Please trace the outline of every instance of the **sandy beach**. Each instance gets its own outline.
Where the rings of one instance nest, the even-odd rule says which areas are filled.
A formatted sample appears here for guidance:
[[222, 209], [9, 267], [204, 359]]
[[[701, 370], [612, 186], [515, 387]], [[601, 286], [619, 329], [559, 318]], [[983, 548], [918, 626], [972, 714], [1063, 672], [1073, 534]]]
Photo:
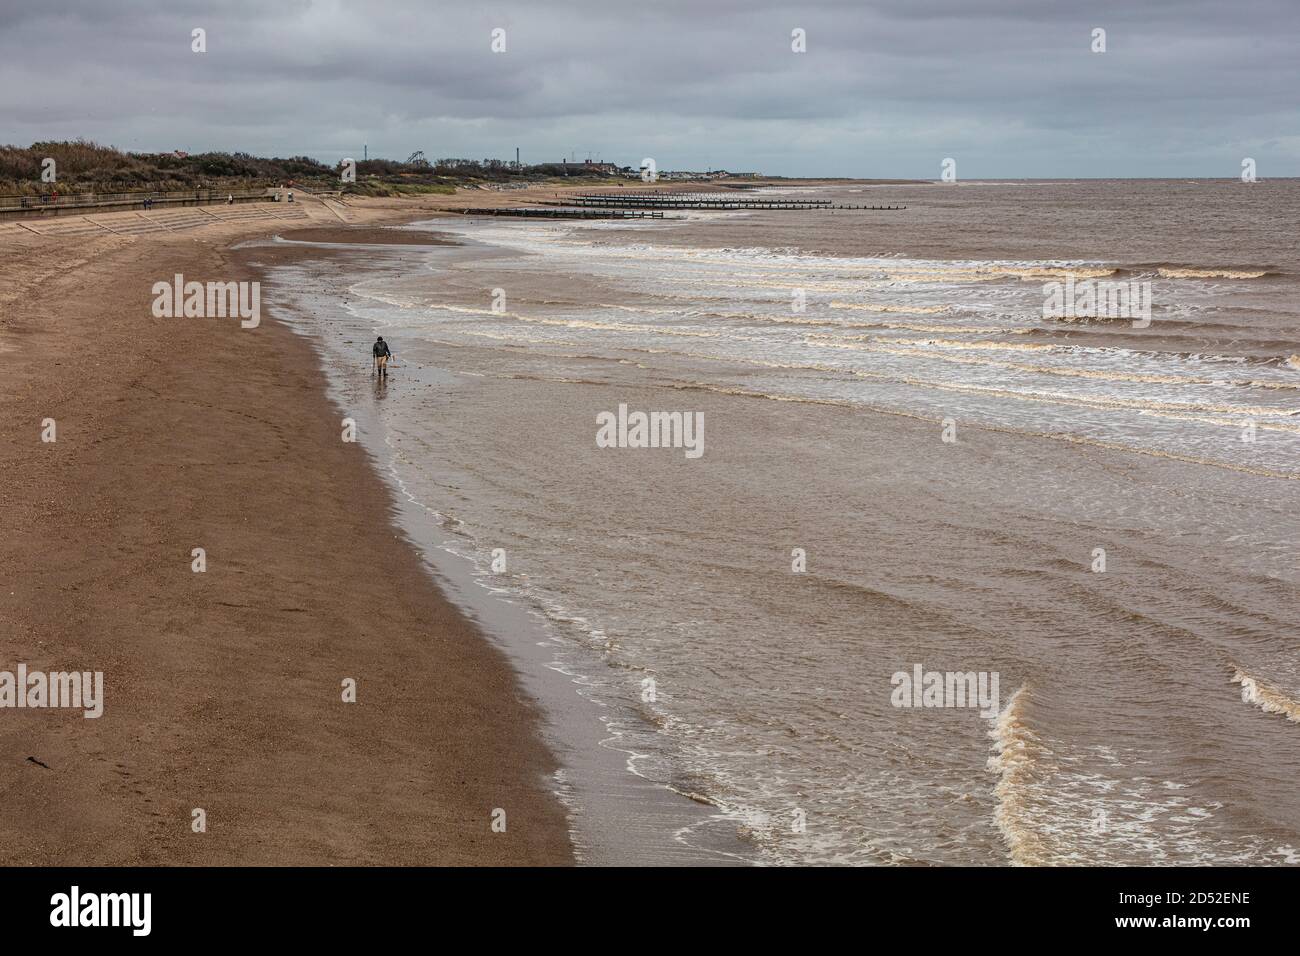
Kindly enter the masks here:
[[[1101, 226], [1073, 237], [1079, 256], [1061, 258], [1055, 223], [1072, 209], [1128, 201], [1150, 211], [1211, 202], [1227, 220], [1239, 201], [1226, 188], [1060, 183], [1034, 211], [1036, 247], [1009, 215], [1015, 188], [988, 186], [955, 203], [931, 186], [885, 187], [909, 206], [908, 219], [794, 212], [688, 213], [653, 223], [561, 222], [444, 215], [450, 209], [554, 199], [555, 186], [410, 199], [169, 210], [151, 232], [129, 214], [0, 223], [4, 463], [1, 614], [13, 639], [9, 668], [104, 671], [105, 712], [10, 710], [3, 860], [12, 864], [740, 864], [995, 865], [1295, 863], [1294, 763], [1284, 758], [1299, 710], [1286, 624], [1294, 596], [1294, 276], [1269, 258], [1296, 198], [1289, 188], [1254, 209], [1249, 235], [1225, 257], [1209, 225], [1161, 246], [1159, 216], [1123, 247]], [[1045, 318], [1038, 300], [1045, 279], [1134, 275], [1156, 290], [1151, 327]], [[261, 283], [261, 318], [154, 318], [154, 283], [187, 280]], [[595, 424], [622, 408], [675, 411], [709, 425], [699, 448], [603, 448]], [[897, 675], [923, 667], [999, 680], [979, 708], [914, 712], [890, 693]], [[371, 377], [367, 344], [379, 330], [400, 356], [392, 380]], [[857, 182], [811, 189], [852, 204], [883, 188]]]
[[[104, 671], [104, 711], [97, 720], [69, 710], [13, 710], [0, 728], [7, 771], [0, 780], [0, 862], [8, 865], [217, 864], [563, 864], [572, 860], [565, 815], [548, 784], [556, 765], [537, 734], [537, 715], [506, 661], [438, 591], [391, 520], [392, 500], [358, 444], [342, 442], [340, 418], [325, 397], [314, 349], [266, 313], [255, 330], [230, 319], [153, 318], [151, 286], [178, 273], [199, 281], [253, 279], [228, 251], [234, 242], [284, 229], [277, 219], [220, 223], [210, 225], [131, 237], [111, 228], [134, 214], [96, 216], [103, 230], [67, 237], [44, 219], [31, 230], [0, 224], [0, 433], [5, 482], [0, 494], [0, 608], [10, 668]], [[435, 204], [375, 200], [342, 214], [360, 223], [400, 221], [427, 213]], [[303, 228], [341, 229], [340, 213], [303, 201]], [[206, 572], [191, 569], [195, 548], [206, 551]], [[343, 702], [344, 680], [355, 680], [356, 702]], [[55, 420], [55, 442], [41, 441], [46, 419]], [[196, 809], [204, 812], [207, 830], [195, 833]], [[505, 812], [504, 833], [491, 826], [498, 810]]]

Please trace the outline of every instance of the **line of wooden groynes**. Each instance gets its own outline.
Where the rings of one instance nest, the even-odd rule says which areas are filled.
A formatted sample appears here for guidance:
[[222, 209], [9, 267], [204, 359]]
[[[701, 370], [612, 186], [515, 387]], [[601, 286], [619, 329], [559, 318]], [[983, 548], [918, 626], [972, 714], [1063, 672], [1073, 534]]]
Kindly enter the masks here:
[[603, 198], [581, 198], [568, 202], [551, 202], [550, 205], [561, 205], [618, 209], [664, 209], [773, 210], [862, 210], [891, 211], [902, 210], [908, 207], [889, 205], [880, 206], [847, 204], [837, 204], [829, 201], [741, 200], [709, 200], [607, 199]]
[[468, 208], [453, 210], [463, 215], [503, 216], [510, 217], [580, 219], [664, 219], [663, 211], [618, 209], [610, 210], [533, 208], [519, 207], [487, 207], [485, 208]]
[[574, 197], [573, 204], [630, 205], [671, 204], [730, 205], [741, 204], [764, 205], [777, 203], [794, 207], [811, 206], [829, 206], [834, 204], [833, 200], [825, 199], [810, 200], [804, 199], [764, 199], [709, 196], [697, 197], [666, 195], [656, 196], [594, 195]]
[[[624, 197], [633, 198], [708, 198], [717, 199], [729, 196], [745, 196], [745, 191], [730, 190], [732, 191], [696, 192], [692, 193], [659, 191], [655, 192], [624, 192], [593, 194], [579, 194], [579, 198], [620, 198]], [[830, 200], [807, 200], [827, 202]], [[556, 193], [557, 198], [560, 193]]]

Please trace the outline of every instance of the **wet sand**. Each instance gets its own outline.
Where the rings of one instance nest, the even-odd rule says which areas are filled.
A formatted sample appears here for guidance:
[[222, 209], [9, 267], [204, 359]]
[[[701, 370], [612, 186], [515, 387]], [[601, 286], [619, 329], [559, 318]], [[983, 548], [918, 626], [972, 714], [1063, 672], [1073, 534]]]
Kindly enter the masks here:
[[[560, 864], [573, 861], [565, 814], [550, 785], [556, 765], [537, 732], [537, 714], [508, 663], [441, 594], [392, 520], [394, 502], [358, 444], [343, 443], [339, 418], [325, 398], [317, 354], [265, 309], [259, 328], [244, 331], [234, 319], [154, 319], [150, 286], [177, 273], [202, 281], [254, 278], [227, 250], [230, 242], [271, 231], [267, 224], [243, 223], [163, 237], [50, 239], [3, 231], [0, 459], [6, 479], [0, 494], [0, 621], [8, 637], [3, 669], [103, 670], [106, 705], [98, 720], [67, 709], [0, 711], [0, 748], [8, 769], [0, 779], [0, 864]], [[356, 218], [411, 218], [411, 204], [377, 203]], [[506, 833], [493, 832], [490, 818], [497, 807], [506, 811]], [[190, 569], [194, 548], [206, 549], [206, 573]], [[56, 420], [57, 442], [40, 441], [45, 418]], [[342, 702], [342, 681], [356, 680], [356, 703]], [[191, 828], [195, 808], [206, 812], [206, 833]]]
[[444, 235], [424, 231], [394, 228], [357, 226], [323, 226], [283, 230], [278, 233], [284, 239], [297, 242], [340, 244], [419, 245], [439, 245], [454, 244]]

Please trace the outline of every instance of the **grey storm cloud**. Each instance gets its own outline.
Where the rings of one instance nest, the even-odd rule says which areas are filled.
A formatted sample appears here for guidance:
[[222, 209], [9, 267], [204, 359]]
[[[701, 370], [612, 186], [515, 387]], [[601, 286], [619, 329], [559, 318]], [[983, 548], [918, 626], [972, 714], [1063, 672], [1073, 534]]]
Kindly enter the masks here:
[[[1255, 157], [1262, 177], [1300, 174], [1296, 95], [1300, 19], [1293, 0], [1240, 0], [1236, 2], [988, 0], [772, 3], [717, 0], [634, 2], [506, 2], [460, 5], [394, 0], [211, 0], [22, 3], [0, 0], [0, 142], [84, 137], [130, 149], [240, 150], [273, 155], [308, 154], [329, 162], [362, 151], [401, 159], [417, 148], [432, 156], [511, 156], [518, 145], [528, 161], [554, 160], [572, 152], [634, 165], [651, 155], [661, 168], [729, 167], [785, 174], [936, 178], [943, 157], [957, 157], [962, 176], [1234, 176], [1244, 156]], [[206, 30], [207, 52], [191, 52], [191, 30]], [[491, 51], [491, 31], [505, 29], [506, 53]], [[794, 29], [806, 31], [807, 53], [790, 49]], [[1091, 51], [1095, 28], [1106, 30], [1106, 53]]]

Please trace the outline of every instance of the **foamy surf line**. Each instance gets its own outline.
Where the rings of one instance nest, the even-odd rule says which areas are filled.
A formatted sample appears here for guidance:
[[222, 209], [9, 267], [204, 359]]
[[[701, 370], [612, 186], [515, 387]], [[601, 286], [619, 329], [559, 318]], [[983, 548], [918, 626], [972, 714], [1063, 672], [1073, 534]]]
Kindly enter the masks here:
[[1253, 704], [1265, 713], [1278, 715], [1296, 723], [1300, 723], [1300, 702], [1285, 694], [1273, 684], [1246, 673], [1234, 665], [1234, 674], [1231, 682], [1241, 685], [1241, 699], [1243, 703]]

